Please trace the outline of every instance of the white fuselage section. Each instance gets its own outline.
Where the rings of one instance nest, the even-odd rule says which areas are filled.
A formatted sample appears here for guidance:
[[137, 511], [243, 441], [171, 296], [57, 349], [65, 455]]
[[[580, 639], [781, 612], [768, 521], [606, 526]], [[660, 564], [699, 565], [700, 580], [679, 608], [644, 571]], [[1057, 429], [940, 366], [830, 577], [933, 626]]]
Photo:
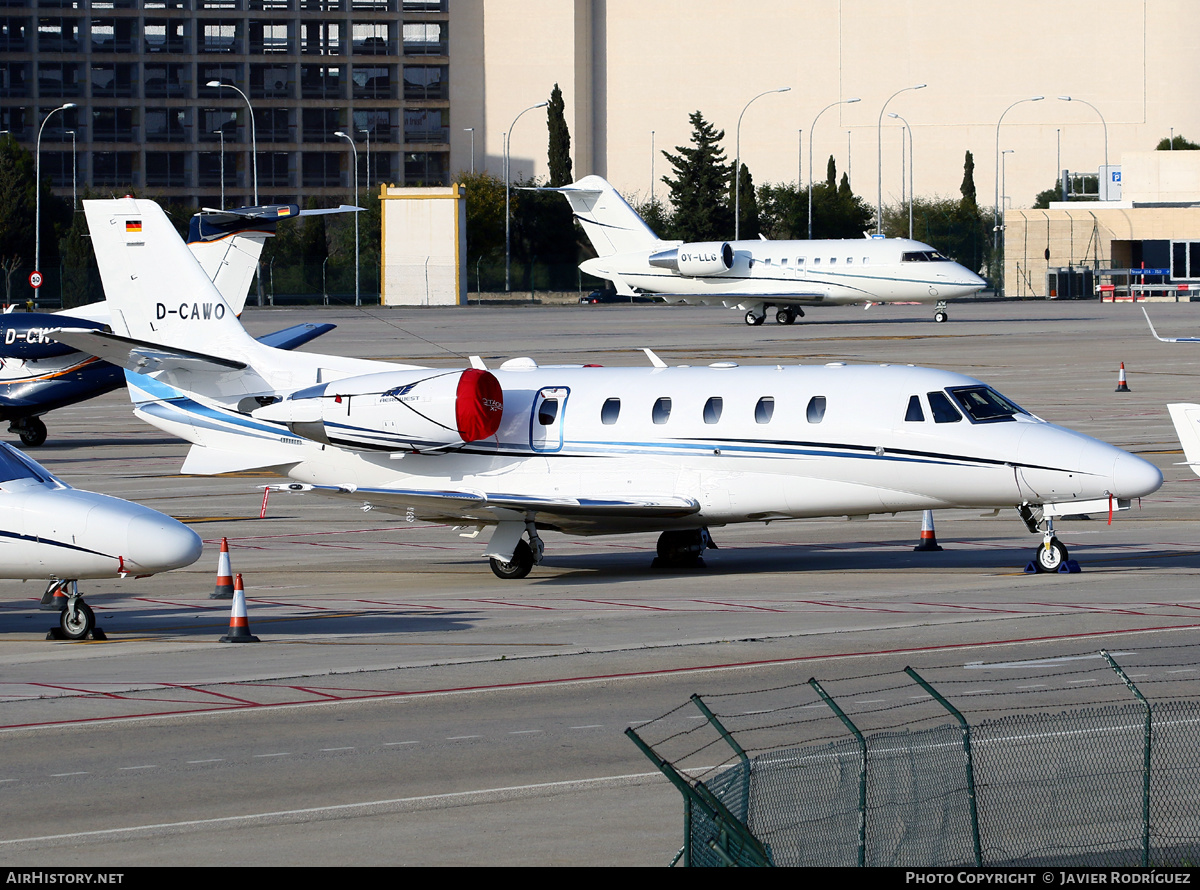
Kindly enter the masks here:
[[0, 579], [89, 579], [152, 574], [186, 566], [198, 559], [203, 543], [195, 533], [172, 518], [144, 506], [100, 494], [75, 489], [58, 480], [30, 460], [25, 466], [28, 472], [9, 472], [17, 462], [7, 445], [0, 445], [0, 474], [9, 477], [0, 482]]
[[795, 305], [838, 305], [871, 302], [938, 302], [972, 294], [987, 284], [977, 274], [948, 259], [914, 259], [937, 254], [929, 245], [904, 239], [863, 239], [847, 240], [801, 241], [746, 241], [728, 242], [733, 249], [733, 265], [721, 274], [698, 277], [651, 265], [649, 257], [679, 243], [663, 241], [650, 250], [594, 258], [580, 265], [583, 271], [645, 292], [659, 294], [670, 302], [714, 301], [744, 308], [763, 303]]
[[[427, 454], [353, 451], [301, 439], [283, 424], [260, 420], [130, 374], [129, 382], [139, 417], [217, 453], [251, 452], [298, 482], [355, 488], [457, 491], [538, 498], [624, 500], [671, 498], [695, 501], [700, 511], [675, 519], [537, 516], [538, 524], [584, 534], [781, 519], [959, 507], [995, 507], [1137, 497], [1157, 489], [1162, 476], [1154, 466], [1121, 450], [1021, 412], [999, 419], [976, 421], [966, 414], [953, 392], [989, 389], [978, 381], [952, 372], [897, 366], [833, 366], [650, 368], [535, 367], [531, 362], [523, 369], [495, 370], [504, 393], [503, 419], [495, 437], [446, 452]], [[487, 509], [444, 512], [425, 507], [400, 511], [430, 519], [488, 524], [498, 517]], [[947, 400], [954, 405], [952, 420], [941, 407]]]

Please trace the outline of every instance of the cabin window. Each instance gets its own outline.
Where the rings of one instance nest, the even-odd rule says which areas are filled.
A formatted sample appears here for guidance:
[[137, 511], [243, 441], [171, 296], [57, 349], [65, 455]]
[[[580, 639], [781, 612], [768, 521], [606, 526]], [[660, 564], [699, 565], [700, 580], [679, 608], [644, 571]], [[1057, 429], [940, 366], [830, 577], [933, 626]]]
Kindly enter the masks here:
[[672, 405], [672, 400], [668, 397], [660, 397], [654, 404], [652, 412], [652, 420], [654, 424], [665, 424], [668, 420], [670, 416]]
[[601, 412], [601, 419], [603, 424], [608, 425], [612, 425], [616, 423], [620, 414], [621, 400], [618, 398], [609, 398], [604, 402]]
[[819, 265], [821, 261], [820, 257], [815, 257], [813, 263], [814, 266]]
[[814, 424], [822, 422], [825, 415], [826, 407], [826, 397], [822, 396], [814, 396], [809, 400], [806, 411], [806, 418], [808, 422]]
[[837, 260], [835, 257], [829, 259], [829, 264], [832, 265], [836, 264]]
[[804, 266], [805, 262], [805, 257], [798, 257], [796, 260], [796, 267], [800, 267]]
[[981, 423], [1012, 421], [1014, 415], [1028, 413], [989, 387], [985, 386], [954, 387], [948, 390], [972, 422]]
[[853, 262], [853, 258], [851, 257], [847, 257], [845, 262], [847, 263], [845, 264], [852, 264]]
[[538, 410], [538, 420], [541, 425], [546, 426], [552, 425], [555, 421], [557, 417], [559, 407], [559, 403], [557, 399], [545, 399], [541, 404]]
[[769, 257], [765, 258], [764, 258], [763, 262], [767, 265], [771, 265], [773, 260]]
[[922, 406], [918, 395], [912, 395], [909, 400], [905, 417], [905, 422], [924, 422], [925, 418]]
[[928, 392], [928, 399], [933, 416], [936, 423], [951, 423], [960, 421], [962, 416], [944, 392]]
[[756, 404], [755, 413], [755, 419], [757, 424], [766, 424], [770, 422], [773, 415], [775, 404], [774, 397], [761, 397]]
[[703, 412], [703, 419], [706, 424], [716, 424], [720, 419], [723, 408], [723, 399], [720, 397], [710, 397], [705, 404]]
[[869, 264], [869, 257], [864, 256], [862, 259], [862, 264], [864, 265]]

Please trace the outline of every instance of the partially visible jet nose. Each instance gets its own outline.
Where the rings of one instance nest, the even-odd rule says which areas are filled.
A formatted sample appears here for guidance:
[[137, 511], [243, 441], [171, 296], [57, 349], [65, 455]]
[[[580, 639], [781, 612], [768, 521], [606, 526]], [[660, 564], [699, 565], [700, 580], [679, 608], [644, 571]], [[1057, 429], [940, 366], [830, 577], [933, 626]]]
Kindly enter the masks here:
[[199, 536], [186, 526], [170, 517], [147, 509], [143, 514], [132, 517], [127, 525], [128, 545], [124, 555], [127, 568], [137, 574], [154, 574], [188, 566], [198, 559], [203, 549], [203, 543]]
[[1160, 488], [1163, 482], [1162, 473], [1157, 467], [1145, 460], [1120, 450], [1113, 465], [1112, 477], [1113, 481], [1113, 495], [1118, 498], [1129, 499], [1138, 498], [1149, 495]]

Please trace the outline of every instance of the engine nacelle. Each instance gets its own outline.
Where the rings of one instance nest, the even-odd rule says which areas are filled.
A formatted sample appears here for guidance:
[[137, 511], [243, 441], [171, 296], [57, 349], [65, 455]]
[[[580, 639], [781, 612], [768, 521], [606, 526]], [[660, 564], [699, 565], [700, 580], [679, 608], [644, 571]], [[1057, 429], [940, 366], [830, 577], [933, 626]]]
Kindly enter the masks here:
[[498, 430], [503, 414], [503, 393], [498, 380], [489, 372], [475, 369], [455, 370], [423, 369], [387, 372], [358, 376], [321, 384], [298, 391], [280, 401], [252, 410], [253, 417], [286, 423], [297, 436], [354, 450], [385, 451], [412, 451], [443, 450], [490, 437]]
[[75, 348], [51, 339], [47, 332], [64, 327], [77, 328], [104, 329], [105, 325], [84, 319], [45, 313], [10, 312], [0, 315], [0, 357], [23, 360], [35, 360], [52, 358], [76, 352]]
[[709, 242], [705, 243], [690, 243], [652, 254], [648, 259], [649, 264], [656, 267], [669, 269], [687, 277], [705, 277], [723, 274], [732, 268], [734, 261], [734, 251], [727, 242]]

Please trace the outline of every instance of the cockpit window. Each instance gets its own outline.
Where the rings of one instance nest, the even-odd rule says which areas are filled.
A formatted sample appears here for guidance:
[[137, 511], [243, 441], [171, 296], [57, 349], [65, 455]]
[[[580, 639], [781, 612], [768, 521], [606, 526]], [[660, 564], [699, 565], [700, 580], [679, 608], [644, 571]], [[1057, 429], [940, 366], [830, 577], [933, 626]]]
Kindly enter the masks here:
[[965, 386], [949, 388], [949, 392], [973, 422], [980, 423], [1012, 421], [1015, 414], [1027, 414], [1029, 413], [988, 386]]
[[961, 421], [962, 416], [944, 392], [936, 391], [927, 394], [928, 399], [933, 416], [936, 423], [951, 423]]
[[43, 483], [50, 481], [51, 477], [9, 445], [0, 442], [0, 483], [21, 479], [32, 479]]
[[949, 261], [949, 259], [935, 250], [929, 250], [927, 251], [918, 251], [904, 252], [902, 255], [902, 262], [922, 262]]
[[912, 395], [909, 400], [905, 417], [905, 422], [924, 422], [925, 418], [922, 406], [918, 395]]

